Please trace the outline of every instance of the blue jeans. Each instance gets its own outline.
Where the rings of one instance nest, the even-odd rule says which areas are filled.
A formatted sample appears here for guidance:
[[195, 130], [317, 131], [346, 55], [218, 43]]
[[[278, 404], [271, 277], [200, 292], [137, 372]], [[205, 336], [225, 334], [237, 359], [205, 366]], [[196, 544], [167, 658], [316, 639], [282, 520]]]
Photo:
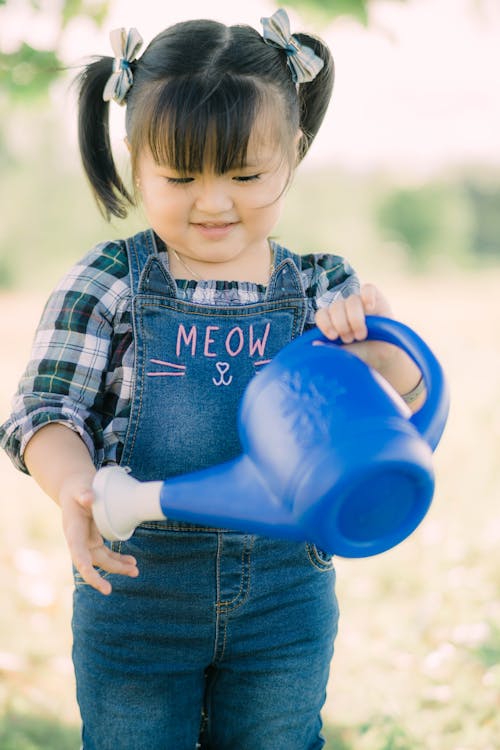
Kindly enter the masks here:
[[323, 747], [320, 713], [324, 700], [338, 617], [332, 560], [311, 545], [176, 524], [144, 524], [127, 543], [115, 542], [113, 548], [136, 556], [141, 574], [137, 580], [112, 575], [113, 593], [106, 598], [76, 578], [73, 624], [74, 640], [73, 655], [76, 673], [78, 699], [83, 721], [83, 750], [194, 750], [197, 746], [219, 750], [316, 750]]

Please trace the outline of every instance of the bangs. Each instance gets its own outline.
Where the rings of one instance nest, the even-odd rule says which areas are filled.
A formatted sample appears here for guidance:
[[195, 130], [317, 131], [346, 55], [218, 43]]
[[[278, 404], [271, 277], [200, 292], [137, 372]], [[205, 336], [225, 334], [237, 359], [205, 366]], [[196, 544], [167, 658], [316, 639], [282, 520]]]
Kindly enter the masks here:
[[246, 166], [250, 140], [252, 136], [283, 149], [283, 144], [290, 140], [276, 130], [283, 121], [277, 112], [279, 97], [273, 97], [268, 87], [259, 87], [253, 78], [234, 78], [227, 76], [220, 81], [209, 84], [206, 78], [190, 77], [167, 81], [149, 99], [150, 106], [143, 107], [141, 118], [136, 118], [138, 132], [133, 134], [131, 140], [138, 148], [134, 150], [137, 155], [145, 146], [149, 148], [157, 164], [166, 165], [184, 175], [201, 173], [208, 169], [219, 175]]

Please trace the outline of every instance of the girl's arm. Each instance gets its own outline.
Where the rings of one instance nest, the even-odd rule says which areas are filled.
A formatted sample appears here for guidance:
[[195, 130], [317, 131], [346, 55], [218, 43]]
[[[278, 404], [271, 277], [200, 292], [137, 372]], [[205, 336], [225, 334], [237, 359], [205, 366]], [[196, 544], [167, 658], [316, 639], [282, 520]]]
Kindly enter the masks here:
[[91, 507], [94, 499], [92, 483], [96, 471], [87, 447], [77, 433], [60, 423], [51, 423], [37, 431], [27, 444], [24, 454], [24, 460], [32, 476], [42, 489], [61, 507], [63, 528], [73, 563], [87, 584], [91, 585], [103, 594], [109, 594], [112, 588], [110, 582], [99, 574], [94, 565], [110, 573], [120, 574], [134, 577], [138, 575], [136, 561], [132, 556], [119, 554], [110, 550], [105, 544], [93, 520]]
[[[330, 305], [319, 310], [316, 314], [315, 322], [325, 336], [333, 340], [340, 338], [346, 347], [379, 372], [393, 387], [399, 394], [404, 395], [414, 390], [422, 377], [418, 368], [408, 355], [399, 348], [385, 342], [365, 341], [367, 334], [365, 319], [366, 314], [391, 317], [391, 309], [388, 302], [377, 288], [370, 283], [361, 287], [360, 293], [336, 300]], [[425, 400], [425, 390], [408, 405], [412, 411], [417, 411]]]

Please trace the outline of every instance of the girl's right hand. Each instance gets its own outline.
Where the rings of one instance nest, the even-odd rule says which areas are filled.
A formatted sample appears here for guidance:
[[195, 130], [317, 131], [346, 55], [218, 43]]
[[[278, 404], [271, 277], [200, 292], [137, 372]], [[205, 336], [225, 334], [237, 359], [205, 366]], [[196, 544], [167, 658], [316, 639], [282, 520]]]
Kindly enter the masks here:
[[129, 555], [123, 555], [110, 549], [106, 545], [93, 519], [92, 510], [94, 495], [92, 488], [92, 477], [87, 472], [79, 474], [72, 474], [65, 479], [60, 489], [59, 500], [62, 512], [63, 529], [74, 565], [86, 583], [105, 595], [110, 595], [112, 588], [110, 582], [99, 574], [96, 567], [113, 574], [119, 574], [137, 578], [139, 573], [135, 558]]

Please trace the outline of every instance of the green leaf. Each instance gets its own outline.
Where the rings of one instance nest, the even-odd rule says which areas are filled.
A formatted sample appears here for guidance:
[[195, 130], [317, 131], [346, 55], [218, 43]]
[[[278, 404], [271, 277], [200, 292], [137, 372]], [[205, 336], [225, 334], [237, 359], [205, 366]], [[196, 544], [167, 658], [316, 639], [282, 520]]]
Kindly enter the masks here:
[[286, 6], [292, 7], [306, 16], [308, 15], [314, 17], [321, 23], [327, 23], [338, 16], [345, 15], [350, 15], [356, 18], [363, 24], [367, 24], [368, 20], [367, 8], [368, 0], [286, 0]]
[[50, 85], [63, 69], [62, 65], [55, 51], [37, 50], [24, 42], [19, 49], [12, 53], [0, 53], [0, 88], [5, 91], [10, 99], [20, 101], [30, 100], [46, 95]]
[[90, 0], [64, 0], [61, 14], [62, 28], [64, 29], [72, 19], [78, 16], [84, 16], [93, 20], [97, 25], [101, 25], [106, 17], [109, 9], [109, 0], [101, 0], [97, 2]]

